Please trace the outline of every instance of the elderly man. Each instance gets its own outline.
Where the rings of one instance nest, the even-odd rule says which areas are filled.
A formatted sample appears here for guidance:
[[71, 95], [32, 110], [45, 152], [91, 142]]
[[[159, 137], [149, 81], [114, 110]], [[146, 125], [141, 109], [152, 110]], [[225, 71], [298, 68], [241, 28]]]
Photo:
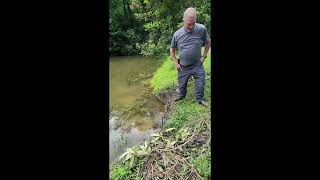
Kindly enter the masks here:
[[[188, 8], [184, 13], [183, 21], [185, 25], [179, 29], [174, 33], [171, 44], [170, 54], [173, 60], [175, 66], [178, 72], [179, 96], [174, 100], [177, 101], [181, 100], [186, 97], [188, 78], [192, 75], [195, 80], [195, 95], [197, 103], [205, 106], [209, 105], [204, 101], [205, 74], [203, 64], [207, 56], [207, 54], [211, 45], [211, 41], [205, 26], [196, 22], [196, 10], [193, 8]], [[178, 48], [179, 56], [179, 60], [177, 61], [175, 53], [175, 48]], [[205, 48], [203, 56], [201, 54], [201, 48], [205, 43]]]

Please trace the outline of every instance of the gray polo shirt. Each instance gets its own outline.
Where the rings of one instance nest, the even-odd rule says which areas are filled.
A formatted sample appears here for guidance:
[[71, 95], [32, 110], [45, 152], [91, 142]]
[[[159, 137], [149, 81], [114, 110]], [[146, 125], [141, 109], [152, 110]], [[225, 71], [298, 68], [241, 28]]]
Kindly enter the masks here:
[[205, 42], [206, 42], [210, 39], [206, 28], [205, 25], [199, 24], [200, 23], [195, 23], [195, 25], [192, 31], [189, 31], [182, 27], [175, 32], [172, 39], [171, 43], [171, 47], [174, 48], [178, 48], [180, 63], [181, 64], [185, 66], [193, 65], [198, 63], [200, 62], [201, 54], [201, 48]]

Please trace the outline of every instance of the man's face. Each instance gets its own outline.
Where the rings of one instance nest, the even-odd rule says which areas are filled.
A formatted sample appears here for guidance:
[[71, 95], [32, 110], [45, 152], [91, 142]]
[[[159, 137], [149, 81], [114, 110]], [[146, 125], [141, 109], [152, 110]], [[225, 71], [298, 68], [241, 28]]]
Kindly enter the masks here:
[[186, 16], [185, 18], [184, 16], [184, 25], [186, 29], [191, 30], [194, 28], [195, 22], [195, 17]]

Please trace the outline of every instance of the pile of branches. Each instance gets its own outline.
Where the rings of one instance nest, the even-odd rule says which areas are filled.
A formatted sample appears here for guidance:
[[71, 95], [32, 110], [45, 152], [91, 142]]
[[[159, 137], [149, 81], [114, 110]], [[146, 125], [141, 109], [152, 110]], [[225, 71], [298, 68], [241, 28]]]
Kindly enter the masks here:
[[[150, 142], [146, 142], [142, 145], [127, 149], [125, 153], [120, 156], [118, 163], [129, 163], [129, 168], [132, 173], [132, 179], [203, 179], [202, 175], [199, 174], [191, 162], [192, 156], [199, 156], [209, 148], [211, 142], [210, 114], [200, 115], [197, 116], [198, 119], [193, 119], [189, 124], [178, 130], [174, 128], [170, 128], [165, 130], [159, 130], [153, 134]], [[195, 128], [188, 128], [193, 127]]]

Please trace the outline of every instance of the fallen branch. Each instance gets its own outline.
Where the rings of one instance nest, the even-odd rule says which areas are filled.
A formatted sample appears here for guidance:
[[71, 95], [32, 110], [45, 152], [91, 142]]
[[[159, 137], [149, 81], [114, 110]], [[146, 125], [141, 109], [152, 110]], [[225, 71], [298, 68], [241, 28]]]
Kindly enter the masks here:
[[183, 163], [185, 163], [191, 168], [194, 173], [195, 171], [195, 173], [199, 178], [203, 179], [197, 172], [192, 165], [189, 164], [186, 160], [182, 159], [177, 156], [174, 157], [179, 161]]

